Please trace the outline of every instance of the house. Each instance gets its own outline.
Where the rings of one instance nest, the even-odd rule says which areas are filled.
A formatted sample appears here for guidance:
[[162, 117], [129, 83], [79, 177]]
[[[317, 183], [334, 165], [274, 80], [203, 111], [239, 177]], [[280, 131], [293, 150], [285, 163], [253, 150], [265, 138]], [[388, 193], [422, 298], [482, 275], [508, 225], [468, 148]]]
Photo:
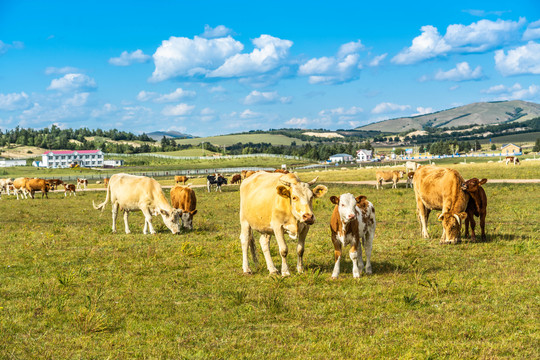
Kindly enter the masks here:
[[357, 154], [356, 161], [359, 162], [371, 161], [373, 155], [373, 151], [371, 150], [370, 150], [361, 149], [357, 151]]
[[8, 167], [21, 166], [25, 166], [27, 165], [27, 161], [24, 159], [10, 159], [0, 158], [0, 167]]
[[75, 165], [82, 167], [103, 167], [104, 156], [101, 150], [77, 150], [73, 151], [69, 150], [54, 150], [43, 154], [40, 166], [50, 168], [69, 168]]
[[352, 155], [346, 154], [336, 154], [329, 157], [329, 161], [333, 163], [344, 162], [352, 162], [354, 159]]
[[104, 160], [103, 163], [103, 167], [116, 167], [123, 166], [124, 164], [124, 160], [120, 159], [110, 159], [108, 160]]
[[501, 154], [504, 155], [521, 155], [522, 153], [522, 148], [514, 144], [510, 143], [508, 144], [506, 144], [501, 147]]

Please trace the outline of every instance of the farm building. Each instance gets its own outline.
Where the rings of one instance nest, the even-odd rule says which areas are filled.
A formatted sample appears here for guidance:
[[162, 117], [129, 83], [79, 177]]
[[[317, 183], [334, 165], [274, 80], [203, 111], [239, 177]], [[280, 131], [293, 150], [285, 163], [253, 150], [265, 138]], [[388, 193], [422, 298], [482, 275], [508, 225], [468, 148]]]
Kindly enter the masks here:
[[120, 159], [110, 159], [108, 160], [104, 160], [103, 163], [103, 167], [116, 167], [123, 166], [124, 164], [124, 160]]
[[342, 162], [350, 162], [354, 160], [353, 156], [348, 154], [334, 154], [336, 155], [332, 155], [329, 157], [329, 161], [333, 163]]
[[357, 155], [356, 160], [358, 162], [371, 161], [373, 155], [373, 151], [371, 150], [370, 150], [361, 149], [357, 151]]
[[508, 144], [506, 144], [501, 147], [501, 154], [504, 155], [517, 155], [522, 153], [522, 148], [514, 144], [510, 143]]
[[50, 151], [42, 155], [41, 167], [54, 168], [68, 168], [74, 165], [78, 165], [82, 167], [99, 167], [103, 166], [104, 157], [101, 150], [78, 150], [74, 151], [66, 150], [57, 150], [53, 151]]
[[22, 166], [26, 166], [26, 160], [24, 159], [10, 159], [0, 158], [0, 167], [5, 167]]

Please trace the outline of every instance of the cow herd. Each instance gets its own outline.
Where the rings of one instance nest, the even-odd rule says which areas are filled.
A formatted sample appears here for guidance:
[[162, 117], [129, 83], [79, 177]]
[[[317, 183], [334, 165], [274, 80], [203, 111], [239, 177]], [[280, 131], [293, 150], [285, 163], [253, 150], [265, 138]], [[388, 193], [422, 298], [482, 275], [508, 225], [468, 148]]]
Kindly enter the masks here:
[[26, 200], [30, 196], [33, 200], [35, 192], [40, 191], [41, 193], [41, 198], [48, 198], [48, 192], [52, 190], [57, 190], [61, 184], [64, 188], [64, 196], [71, 195], [76, 196], [75, 189], [82, 189], [87, 187], [88, 183], [87, 179], [77, 179], [77, 185], [66, 183], [59, 179], [47, 179], [22, 177], [14, 179], [8, 178], [0, 179], [0, 198], [3, 191], [9, 195], [13, 193], [19, 201], [19, 195]]

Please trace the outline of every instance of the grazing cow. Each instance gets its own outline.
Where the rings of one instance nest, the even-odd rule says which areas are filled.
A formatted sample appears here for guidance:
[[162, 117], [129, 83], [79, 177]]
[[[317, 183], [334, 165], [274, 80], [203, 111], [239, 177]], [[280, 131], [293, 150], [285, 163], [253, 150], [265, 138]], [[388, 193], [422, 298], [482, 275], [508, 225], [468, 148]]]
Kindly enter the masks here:
[[28, 197], [28, 192], [26, 188], [26, 182], [31, 179], [24, 177], [20, 177], [22, 178], [16, 178], [13, 182], [13, 190], [17, 197], [17, 200], [19, 200], [19, 193], [21, 193], [21, 199], [23, 196], [26, 200]]
[[329, 200], [336, 205], [332, 214], [330, 223], [331, 237], [334, 247], [335, 263], [332, 278], [338, 278], [340, 271], [340, 261], [342, 253], [342, 247], [346, 246], [350, 244], [351, 248], [349, 254], [353, 264], [353, 278], [359, 278], [364, 266], [362, 258], [362, 245], [366, 253], [366, 274], [372, 274], [371, 261], [372, 244], [376, 225], [375, 214], [375, 210], [371, 202], [369, 202], [365, 196], [359, 196], [355, 198], [353, 194], [347, 193], [338, 197], [333, 195]]
[[50, 179], [45, 181], [49, 182], [48, 183], [52, 191], [53, 190], [57, 190], [57, 188], [59, 185], [63, 185], [65, 183], [62, 180], [58, 179]]
[[196, 207], [197, 203], [196, 196], [194, 190], [187, 186], [180, 186], [176, 185], [171, 191], [170, 194], [171, 200], [171, 204], [173, 208], [182, 210], [181, 218], [183, 227], [189, 229], [193, 229], [193, 217], [197, 212]]
[[485, 192], [481, 185], [486, 184], [487, 179], [478, 180], [477, 178], [472, 178], [462, 184], [462, 190], [466, 191], [470, 196], [466, 211], [467, 211], [467, 218], [465, 221], [465, 237], [468, 237], [469, 221], [471, 225], [471, 240], [476, 242], [475, 231], [475, 224], [474, 215], [480, 218], [481, 237], [482, 241], [486, 241], [485, 228], [485, 219], [487, 211], [487, 197]]
[[42, 192], [42, 200], [44, 195], [48, 200], [48, 191], [50, 190], [50, 186], [48, 182], [43, 179], [35, 178], [33, 179], [28, 179], [25, 184], [26, 189], [30, 194], [31, 198], [34, 199], [34, 194], [37, 190]]
[[227, 179], [225, 178], [220, 174], [216, 174], [214, 175], [208, 175], [207, 178], [207, 188], [208, 192], [210, 192], [212, 186], [216, 186], [216, 193], [217, 191], [221, 192], [221, 187], [223, 184], [227, 184]]
[[86, 189], [88, 185], [88, 180], [83, 178], [77, 178], [77, 189], [82, 189], [82, 188]]
[[277, 169], [273, 171], [277, 173], [288, 174], [289, 172], [289, 171], [285, 169]]
[[391, 182], [393, 183], [392, 188], [397, 188], [397, 184], [400, 179], [403, 178], [404, 172], [402, 171], [377, 171], [376, 174], [376, 181], [377, 179], [376, 188], [378, 189], [382, 188], [382, 185], [383, 181], [386, 182]]
[[441, 240], [441, 244], [457, 244], [460, 240], [461, 222], [466, 219], [467, 215], [466, 210], [469, 199], [469, 195], [460, 188], [464, 181], [462, 177], [456, 170], [448, 168], [443, 168], [432, 166], [423, 166], [415, 172], [414, 181], [414, 188], [417, 205], [417, 209], [422, 229], [422, 234], [424, 238], [429, 238], [428, 229], [428, 218], [431, 210], [441, 210], [438, 220], [442, 221], [443, 230]]
[[255, 171], [249, 170], [242, 170], [241, 172], [242, 180], [246, 179], [247, 178], [255, 173]]
[[518, 157], [512, 156], [507, 156], [505, 159], [506, 165], [507, 165], [511, 162], [515, 165], [520, 165], [520, 161], [519, 161]]
[[177, 184], [181, 182], [185, 185], [186, 182], [189, 178], [186, 176], [176, 176], [174, 177], [175, 181], [175, 184]]
[[13, 179], [9, 178], [4, 178], [6, 179], [0, 179], [0, 193], [5, 190], [6, 191], [9, 196], [10, 194], [10, 186], [13, 185]]
[[407, 179], [406, 188], [410, 186], [412, 189], [413, 185], [414, 177], [415, 172], [409, 172], [407, 175]]
[[233, 175], [233, 176], [231, 180], [231, 184], [236, 184], [236, 183], [240, 184], [242, 179], [241, 174], [237, 174]]
[[103, 182], [105, 187], [107, 187], [110, 179], [108, 178], [104, 178]]
[[277, 240], [282, 261], [281, 270], [282, 277], [290, 275], [286, 259], [288, 252], [288, 248], [284, 238], [284, 232], [288, 233], [291, 238], [298, 239], [297, 250], [298, 259], [297, 264], [297, 270], [300, 274], [303, 270], [304, 242], [310, 226], [315, 222], [312, 206], [313, 197], [320, 198], [328, 191], [324, 185], [318, 185], [312, 191], [309, 186], [315, 184], [317, 177], [309, 182], [301, 182], [295, 174], [287, 174], [258, 172], [243, 181], [240, 187], [240, 219], [241, 231], [240, 238], [242, 246], [243, 260], [243, 272], [247, 274], [251, 273], [248, 261], [248, 248], [250, 248], [253, 260], [257, 265], [257, 260], [253, 236], [253, 229], [261, 233], [260, 242], [269, 272], [273, 274], [278, 272], [272, 260], [269, 248], [270, 239], [273, 233]]
[[103, 211], [107, 203], [111, 200], [112, 208], [112, 232], [116, 234], [116, 221], [119, 208], [124, 211], [125, 233], [129, 234], [128, 216], [130, 211], [142, 211], [145, 217], [144, 234], [148, 233], [148, 229], [151, 234], [156, 234], [151, 222], [153, 215], [161, 215], [166, 226], [170, 229], [173, 234], [177, 234], [180, 230], [179, 222], [182, 211], [172, 208], [165, 197], [159, 183], [155, 180], [151, 178], [120, 173], [111, 176], [107, 189], [107, 193], [105, 201], [97, 206], [92, 202], [95, 209]]
[[76, 186], [73, 184], [68, 184], [64, 183], [63, 185], [65, 190], [64, 191], [65, 198], [67, 195], [67, 193], [69, 193], [71, 197], [72, 193], [75, 197], [76, 195]]
[[405, 171], [407, 172], [411, 171], [412, 172], [416, 171], [421, 165], [417, 162], [413, 161], [407, 161], [405, 164]]

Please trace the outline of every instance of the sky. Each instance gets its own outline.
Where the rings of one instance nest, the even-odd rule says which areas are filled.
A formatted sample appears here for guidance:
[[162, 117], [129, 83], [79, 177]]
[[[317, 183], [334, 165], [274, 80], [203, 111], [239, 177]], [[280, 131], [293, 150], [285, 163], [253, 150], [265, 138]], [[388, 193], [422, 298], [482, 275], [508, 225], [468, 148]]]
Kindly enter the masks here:
[[177, 131], [198, 136], [209, 136], [255, 130], [286, 128], [321, 129], [349, 129], [384, 119], [423, 114], [481, 101], [520, 100], [540, 102], [540, 0], [504, 1], [456, 1], [448, 2], [420, 1], [192, 1], [155, 0], [151, 1], [48, 1], [0, 0], [0, 130], [19, 127], [40, 129], [54, 125], [64, 128], [117, 129], [137, 133], [157, 131]]

